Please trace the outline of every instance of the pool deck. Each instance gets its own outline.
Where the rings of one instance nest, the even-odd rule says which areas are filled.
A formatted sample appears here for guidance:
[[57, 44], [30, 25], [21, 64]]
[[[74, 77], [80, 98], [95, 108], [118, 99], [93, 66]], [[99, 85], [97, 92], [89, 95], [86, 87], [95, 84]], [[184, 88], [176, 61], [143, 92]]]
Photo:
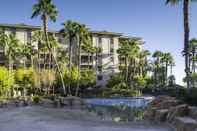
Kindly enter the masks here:
[[0, 131], [173, 131], [172, 129], [165, 125], [153, 125], [142, 123], [118, 123], [107, 121], [101, 121], [95, 114], [84, 111], [79, 110], [61, 109], [46, 108], [38, 107], [24, 107], [26, 108], [4, 109], [0, 109]]

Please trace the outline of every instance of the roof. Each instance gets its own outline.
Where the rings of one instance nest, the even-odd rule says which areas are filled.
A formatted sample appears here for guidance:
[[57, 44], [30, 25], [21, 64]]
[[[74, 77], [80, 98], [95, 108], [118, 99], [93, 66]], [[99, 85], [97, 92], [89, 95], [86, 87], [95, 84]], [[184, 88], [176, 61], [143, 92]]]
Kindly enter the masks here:
[[41, 29], [41, 26], [34, 26], [21, 23], [22, 24], [0, 24], [0, 27], [10, 28], [14, 28], [27, 29]]
[[143, 39], [139, 37], [127, 36], [122, 36], [121, 35], [120, 40], [135, 40], [140, 42], [140, 44], [145, 44], [145, 41], [141, 40]]
[[122, 33], [111, 32], [105, 31], [90, 31], [91, 34], [99, 35], [103, 35], [116, 36], [122, 36]]

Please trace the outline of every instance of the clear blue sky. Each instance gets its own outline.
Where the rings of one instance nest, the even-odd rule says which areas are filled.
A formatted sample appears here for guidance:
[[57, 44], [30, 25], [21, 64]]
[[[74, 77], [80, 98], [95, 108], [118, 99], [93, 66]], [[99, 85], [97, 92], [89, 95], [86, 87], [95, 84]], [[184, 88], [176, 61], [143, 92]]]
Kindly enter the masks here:
[[[176, 61], [176, 66], [174, 69], [178, 84], [182, 82], [182, 78], [184, 75], [184, 60], [181, 56], [181, 52], [183, 48], [183, 31], [182, 24], [183, 26], [182, 17], [182, 6], [180, 3], [177, 7], [165, 6], [165, 0], [54, 0], [54, 1], [58, 8], [60, 13], [56, 23], [50, 23], [50, 28], [56, 30], [61, 28], [61, 23], [69, 19], [75, 20], [86, 24], [93, 30], [105, 30], [124, 33], [126, 35], [142, 37], [146, 43], [143, 47], [152, 51], [159, 50], [167, 52], [171, 52], [174, 56]], [[37, 25], [41, 25], [41, 21], [38, 19], [30, 20], [32, 5], [38, 0], [2, 0], [0, 6], [0, 23], [23, 23]], [[197, 17], [196, 13], [197, 11], [197, 4], [193, 3], [190, 8], [191, 8], [190, 18], [191, 24], [191, 37], [197, 37]]]

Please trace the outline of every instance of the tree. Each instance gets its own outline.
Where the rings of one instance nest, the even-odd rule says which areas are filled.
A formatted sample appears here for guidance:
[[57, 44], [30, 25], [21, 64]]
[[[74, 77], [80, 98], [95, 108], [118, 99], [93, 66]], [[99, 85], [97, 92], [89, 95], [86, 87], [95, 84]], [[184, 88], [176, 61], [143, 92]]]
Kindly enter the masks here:
[[147, 74], [148, 68], [148, 58], [147, 57], [151, 55], [150, 51], [148, 50], [142, 50], [139, 55], [139, 60], [140, 58], [139, 63], [140, 68], [139, 66], [140, 70], [139, 68], [140, 72], [140, 76], [141, 74], [144, 78]]
[[[164, 54], [160, 51], [155, 51], [152, 56], [154, 59], [155, 57], [154, 65], [153, 63], [154, 68], [153, 69], [153, 74], [155, 75], [153, 75], [155, 86], [155, 87], [159, 86], [159, 85], [163, 79], [164, 78], [160, 76], [162, 76], [163, 72], [162, 74], [163, 70], [163, 67], [161, 67], [161, 59], [163, 55]], [[161, 79], [159, 78], [163, 78]]]
[[10, 90], [14, 84], [14, 77], [13, 76], [15, 75], [11, 74], [10, 76], [8, 69], [7, 71], [7, 68], [4, 67], [0, 67], [0, 95], [5, 96], [9, 93], [7, 92], [10, 91]]
[[120, 48], [117, 51], [118, 55], [123, 58], [125, 62], [125, 81], [130, 84], [131, 82], [131, 78], [133, 81], [134, 76], [137, 75], [137, 66], [136, 59], [138, 58], [140, 51], [139, 45], [139, 41], [134, 40], [130, 39], [132, 40], [128, 40], [122, 41]]
[[[78, 39], [79, 23], [69, 20], [67, 22], [63, 23], [64, 28], [59, 32], [62, 33], [65, 39], [69, 41], [69, 66], [70, 76], [71, 78], [71, 73], [73, 61], [73, 50], [74, 42], [77, 42], [78, 41], [77, 37]], [[71, 83], [69, 82], [70, 84], [68, 86], [68, 91], [70, 95], [71, 93]]]
[[189, 47], [188, 46], [189, 50], [188, 48], [189, 54], [189, 67], [191, 71], [191, 73], [195, 73], [196, 71], [196, 63], [197, 59], [196, 54], [197, 56], [196, 52], [197, 54], [197, 49], [196, 51], [197, 47], [197, 39], [194, 38], [190, 40]]
[[34, 18], [38, 16], [41, 16], [41, 18], [43, 22], [43, 28], [46, 44], [49, 51], [51, 53], [56, 65], [58, 71], [60, 75], [63, 88], [64, 94], [65, 95], [66, 93], [65, 86], [62, 73], [60, 69], [57, 61], [55, 56], [54, 56], [50, 41], [49, 42], [48, 31], [48, 21], [49, 19], [53, 21], [54, 22], [55, 22], [57, 17], [58, 13], [56, 6], [53, 4], [52, 0], [39, 0], [38, 3], [33, 6], [33, 12], [31, 18]]
[[173, 60], [174, 62], [172, 55], [169, 53], [163, 53], [163, 55], [161, 59], [162, 63], [164, 63], [165, 71], [166, 72], [163, 72], [165, 77], [163, 78], [165, 78], [164, 83], [165, 81], [165, 85], [167, 85], [168, 75], [168, 68], [171, 64], [172, 66]]
[[76, 92], [75, 95], [76, 97], [78, 94], [78, 92], [80, 84], [79, 84], [81, 77], [81, 50], [83, 46], [89, 44], [91, 41], [90, 37], [89, 30], [86, 26], [87, 25], [81, 24], [79, 24], [79, 28], [77, 34], [78, 32], [78, 71], [80, 74], [78, 79]]
[[[189, 56], [188, 52], [189, 40], [190, 33], [189, 22], [189, 5], [191, 1], [195, 1], [193, 0], [166, 0], [166, 4], [176, 5], [178, 3], [182, 1], [183, 3], [183, 9], [184, 25], [184, 49], [183, 53], [184, 51], [185, 61], [185, 69], [186, 77], [188, 77], [190, 73], [189, 64]], [[190, 87], [189, 82], [190, 81], [186, 81], [188, 89]]]

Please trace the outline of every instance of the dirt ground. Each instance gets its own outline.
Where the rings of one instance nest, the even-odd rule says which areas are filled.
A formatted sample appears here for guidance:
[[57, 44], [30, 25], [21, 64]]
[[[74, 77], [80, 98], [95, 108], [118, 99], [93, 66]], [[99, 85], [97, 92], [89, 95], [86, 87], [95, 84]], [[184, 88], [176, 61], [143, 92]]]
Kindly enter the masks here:
[[165, 125], [153, 125], [142, 123], [118, 123], [107, 121], [102, 121], [94, 114], [90, 113], [86, 111], [77, 110], [63, 109], [43, 108], [41, 107], [24, 107], [26, 108], [4, 109], [0, 109], [0, 131], [172, 131], [172, 129]]

